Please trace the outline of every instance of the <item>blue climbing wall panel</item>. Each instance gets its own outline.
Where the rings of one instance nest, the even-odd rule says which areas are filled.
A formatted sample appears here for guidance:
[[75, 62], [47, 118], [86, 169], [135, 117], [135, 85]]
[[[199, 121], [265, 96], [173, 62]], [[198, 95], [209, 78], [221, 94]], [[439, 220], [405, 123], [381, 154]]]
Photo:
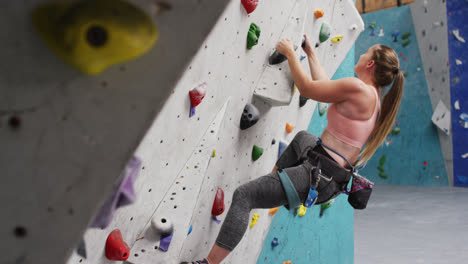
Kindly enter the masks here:
[[[405, 6], [386, 10], [362, 15], [366, 28], [356, 42], [355, 61], [370, 47], [376, 44], [382, 44], [392, 47], [400, 55], [400, 69], [409, 73], [405, 79], [404, 93], [396, 124], [401, 130], [400, 134], [387, 137], [386, 143], [377, 150], [374, 156], [361, 172], [372, 180], [379, 184], [437, 186], [448, 186], [448, 180], [436, 126], [432, 123], [431, 118], [433, 113], [426, 80], [414, 28], [410, 7]], [[380, 159], [385, 155], [387, 159], [383, 165], [384, 172], [389, 177], [385, 179], [380, 177], [378, 168]], [[410, 32], [410, 44], [403, 48], [401, 36], [406, 32]], [[393, 41], [392, 33], [397, 29], [400, 33], [397, 42]], [[368, 26], [373, 22], [377, 23], [374, 31]], [[384, 36], [379, 36], [382, 27]]]
[[[449, 48], [450, 73], [452, 82], [451, 85], [451, 95], [452, 131], [453, 153], [454, 181], [454, 186], [459, 186], [468, 187], [468, 157], [464, 158], [461, 156], [468, 152], [468, 128], [464, 128], [461, 124], [460, 115], [463, 113], [468, 114], [468, 77], [466, 74], [468, 71], [468, 54], [467, 43], [463, 43], [457, 40], [454, 36], [453, 30], [459, 30], [459, 36], [468, 38], [468, 27], [465, 16], [468, 11], [468, 3], [464, 0], [452, 0], [447, 2], [447, 19], [449, 34], [448, 40]], [[460, 108], [459, 110], [454, 108], [454, 104], [458, 100]], [[461, 61], [462, 65], [456, 65], [456, 59]]]
[[[341, 195], [335, 199], [334, 204], [324, 212], [322, 217], [319, 216], [320, 212], [320, 206], [315, 206], [307, 210], [306, 215], [299, 217], [288, 211], [283, 207], [280, 208], [274, 218], [257, 263], [262, 264], [282, 263], [284, 261], [290, 260], [295, 264], [304, 264], [308, 263], [325, 264], [350, 264], [354, 263], [354, 232], [353, 211], [352, 207], [348, 204], [346, 195]], [[332, 79], [337, 79], [353, 76], [354, 58], [354, 48], [351, 48], [344, 61], [340, 66]], [[316, 135], [320, 136], [327, 124], [326, 115], [320, 116], [316, 108], [309, 124], [308, 131]], [[271, 243], [275, 237], [279, 239], [279, 245], [273, 249]]]

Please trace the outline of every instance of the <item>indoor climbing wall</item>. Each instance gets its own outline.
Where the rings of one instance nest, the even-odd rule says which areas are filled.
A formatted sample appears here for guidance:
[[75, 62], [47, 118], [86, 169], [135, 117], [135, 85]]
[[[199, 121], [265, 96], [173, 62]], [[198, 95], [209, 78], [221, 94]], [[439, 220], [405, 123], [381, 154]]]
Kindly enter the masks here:
[[[451, 107], [450, 78], [448, 63], [449, 59], [448, 55], [447, 22], [446, 7], [445, 0], [430, 1], [416, 0], [411, 6], [411, 12], [417, 40], [423, 65], [420, 69], [424, 71], [428, 90], [433, 110], [435, 111], [439, 103], [450, 111]], [[451, 127], [448, 126], [449, 134], [439, 129], [437, 130], [444, 159], [447, 173], [450, 185], [453, 185], [452, 137]], [[446, 116], [450, 121], [450, 114]]]
[[468, 175], [467, 171], [468, 165], [468, 96], [467, 92], [468, 86], [468, 79], [466, 76], [468, 60], [468, 50], [465, 38], [468, 36], [468, 27], [466, 23], [465, 15], [468, 10], [468, 4], [465, 0], [447, 1], [447, 24], [449, 32], [448, 40], [450, 59], [450, 65], [451, 95], [450, 106], [446, 105], [451, 111], [452, 136], [453, 148], [453, 161], [454, 185], [461, 187], [468, 187]]
[[[287, 61], [270, 67], [268, 60], [279, 40], [284, 37], [294, 39], [296, 45], [300, 46], [303, 32], [309, 34], [313, 41], [317, 41], [322, 23], [327, 22], [330, 26], [330, 39], [320, 44], [316, 51], [329, 76], [333, 75], [364, 27], [352, 1], [342, 0], [324, 0], [311, 2], [306, 0], [288, 1], [260, 1], [254, 12], [248, 15], [239, 1], [232, 1], [187, 68], [134, 155], [142, 161], [140, 174], [133, 185], [138, 198], [133, 204], [119, 209], [109, 226], [102, 229], [89, 228], [84, 235], [87, 252], [86, 259], [74, 252], [67, 263], [109, 263], [104, 254], [106, 238], [112, 230], [119, 229], [130, 250], [129, 263], [177, 263], [181, 260], [191, 260], [205, 258], [214, 242], [226, 212], [212, 219], [212, 207], [218, 187], [224, 190], [226, 210], [230, 207], [232, 194], [237, 186], [271, 172], [278, 155], [278, 145], [281, 140], [289, 142], [298, 131], [307, 129], [316, 105], [311, 99], [303, 107], [299, 107], [299, 92], [294, 92], [290, 102], [271, 107], [273, 97], [257, 96], [255, 91], [262, 88], [283, 90], [293, 91], [292, 83], [284, 82], [284, 78], [289, 78]], [[252, 210], [250, 217], [256, 212], [259, 216], [256, 225], [248, 229], [243, 240], [225, 262], [230, 263], [255, 263], [260, 253], [272, 219], [266, 209]], [[242, 130], [239, 123], [246, 103], [254, 105], [259, 111], [259, 120], [252, 127]], [[162, 237], [155, 232], [152, 221], [162, 220], [175, 224], [169, 246], [167, 236]], [[199, 90], [206, 89], [206, 95], [199, 105], [192, 109], [188, 92], [195, 88]], [[260, 29], [258, 41], [251, 49], [247, 49], [247, 35], [252, 22]], [[254, 146], [263, 149], [263, 155], [254, 161], [251, 154]], [[272, 86], [263, 87], [262, 77], [265, 73], [271, 76]], [[315, 18], [314, 11], [318, 8], [325, 10], [323, 18]], [[329, 40], [338, 36], [344, 36], [341, 41], [334, 44]], [[286, 132], [286, 122], [294, 126], [291, 133]], [[303, 51], [298, 47], [297, 56], [304, 56]], [[276, 70], [278, 74], [270, 75], [272, 70]], [[158, 86], [158, 80], [154, 77], [154, 84]], [[308, 67], [304, 59], [303, 66]], [[253, 33], [258, 34], [254, 28]]]
[[400, 7], [361, 15], [367, 27], [356, 43], [356, 59], [370, 47], [378, 43], [392, 47], [399, 54], [400, 64], [400, 70], [404, 71], [406, 76], [403, 96], [398, 115], [392, 131], [383, 144], [376, 152], [373, 157], [362, 171], [362, 174], [367, 176], [378, 184], [440, 186], [445, 186], [449, 184], [437, 130], [440, 129], [432, 123], [433, 110], [419, 50], [418, 41], [412, 19], [411, 10], [409, 6]]

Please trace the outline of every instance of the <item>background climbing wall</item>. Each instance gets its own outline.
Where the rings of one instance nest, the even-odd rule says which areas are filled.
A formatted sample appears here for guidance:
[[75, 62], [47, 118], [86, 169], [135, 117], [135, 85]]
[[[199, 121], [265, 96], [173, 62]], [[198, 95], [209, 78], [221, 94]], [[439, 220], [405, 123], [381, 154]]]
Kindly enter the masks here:
[[[416, 37], [412, 21], [411, 10], [409, 6], [402, 7], [361, 15], [366, 25], [366, 29], [361, 35], [356, 43], [356, 59], [370, 47], [378, 43], [390, 46], [400, 55], [400, 69], [406, 71], [404, 94], [402, 100], [395, 127], [399, 127], [401, 132], [397, 135], [390, 135], [383, 146], [379, 148], [363, 170], [362, 173], [378, 184], [441, 186], [448, 186], [448, 179], [437, 132], [437, 128], [431, 121], [433, 110], [431, 104]], [[403, 48], [401, 36], [406, 32], [410, 32], [410, 44]], [[379, 167], [382, 157], [386, 157], [386, 161], [382, 160], [383, 174], [388, 175], [387, 179], [380, 177]], [[392, 33], [395, 29], [401, 32], [397, 42], [393, 42]], [[371, 37], [372, 29], [368, 27], [372, 22], [376, 22], [375, 35]], [[384, 36], [379, 36], [381, 27], [383, 27]]]
[[[449, 67], [447, 63], [449, 58], [448, 57], [447, 20], [445, 0], [430, 1], [416, 0], [410, 7], [417, 39], [420, 53], [423, 64], [420, 68], [424, 71], [428, 89], [432, 105], [432, 109], [436, 109], [438, 103], [441, 102], [450, 110], [451, 100]], [[452, 148], [452, 132], [448, 135], [441, 130], [437, 129], [441, 148], [445, 162], [446, 169], [450, 185], [453, 185], [453, 171]]]
[[[349, 204], [346, 195], [340, 195], [335, 200], [332, 206], [324, 211], [322, 217], [320, 217], [321, 206], [315, 206], [307, 210], [306, 214], [302, 217], [296, 216], [291, 212], [283, 208], [278, 211], [274, 218], [257, 262], [259, 264], [267, 264], [281, 260], [290, 260], [294, 263], [350, 264], [354, 263], [354, 214], [353, 209]], [[345, 59], [331, 79], [338, 79], [354, 76], [354, 46], [348, 53]], [[312, 117], [307, 130], [315, 135], [320, 136], [327, 124], [326, 114], [319, 115], [318, 104]], [[279, 239], [279, 245], [273, 249], [271, 243], [275, 237]]]
[[[320, 46], [317, 50], [328, 74], [332, 76], [364, 26], [351, 1], [276, 1], [260, 2], [256, 11], [248, 17], [238, 0], [231, 3], [189, 66], [142, 142], [135, 155], [142, 159], [143, 166], [135, 186], [138, 196], [137, 203], [119, 210], [110, 226], [104, 230], [88, 229], [84, 237], [87, 244], [88, 258], [83, 259], [74, 253], [67, 263], [107, 263], [103, 253], [105, 238], [113, 228], [120, 228], [124, 238], [132, 249], [129, 261], [136, 263], [176, 263], [179, 259], [196, 259], [206, 256], [214, 241], [220, 226], [211, 219], [211, 209], [217, 186], [224, 188], [226, 205], [229, 209], [233, 191], [237, 186], [271, 171], [278, 154], [278, 140], [290, 141], [299, 130], [306, 130], [315, 107], [315, 102], [310, 101], [300, 109], [298, 99], [300, 95], [296, 92], [290, 105], [281, 107], [272, 107], [252, 95], [269, 56], [282, 35], [281, 30], [289, 23], [296, 23], [300, 26], [306, 20], [305, 32], [317, 38], [322, 21], [327, 21], [332, 27], [332, 36], [340, 34], [345, 37], [339, 44], [333, 45], [328, 41]], [[225, 263], [255, 263], [259, 254], [271, 220], [266, 210], [252, 210], [251, 215], [257, 212], [260, 216], [257, 226], [248, 230], [246, 236]], [[163, 217], [176, 223], [174, 237], [168, 252], [158, 250], [158, 238], [153, 236], [149, 223], [152, 217]], [[261, 118], [256, 125], [246, 130], [239, 130], [239, 121], [244, 105], [250, 101], [261, 111]], [[207, 95], [192, 118], [188, 118], [189, 104], [188, 91], [203, 82], [207, 83]], [[258, 45], [246, 50], [246, 35], [251, 22], [257, 23], [262, 30]], [[259, 160], [253, 162], [251, 158], [253, 144], [264, 148], [265, 152]], [[324, 8], [325, 16], [318, 20], [313, 18], [314, 8]], [[289, 136], [285, 131], [286, 121], [296, 126]], [[191, 234], [185, 239], [190, 224], [193, 228]], [[216, 148], [216, 157], [210, 158], [213, 148]], [[356, 30], [349, 29], [351, 24], [357, 24]], [[225, 214], [217, 218], [223, 221]]]
[[[468, 123], [464, 123], [468, 120], [468, 96], [467, 92], [468, 86], [468, 77], [465, 75], [468, 70], [468, 50], [465, 38], [468, 38], [468, 27], [464, 18], [468, 9], [468, 2], [461, 0], [447, 2], [447, 22], [449, 30], [448, 41], [449, 45], [450, 63], [451, 97], [450, 107], [452, 115], [452, 130], [454, 179], [454, 186], [468, 187], [468, 175], [467, 171], [468, 165]], [[459, 35], [462, 39], [455, 38], [457, 30]], [[464, 120], [460, 117], [464, 114]]]

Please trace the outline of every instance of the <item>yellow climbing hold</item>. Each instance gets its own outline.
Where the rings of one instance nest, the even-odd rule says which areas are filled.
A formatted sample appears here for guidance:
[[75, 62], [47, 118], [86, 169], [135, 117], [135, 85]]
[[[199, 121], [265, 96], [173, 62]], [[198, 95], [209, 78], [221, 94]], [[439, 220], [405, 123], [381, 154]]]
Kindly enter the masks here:
[[212, 157], [215, 157], [216, 155], [216, 149], [214, 149], [212, 153]]
[[33, 24], [43, 39], [50, 47], [56, 53], [68, 63], [75, 67], [83, 73], [93, 75], [101, 72], [111, 65], [129, 60], [141, 55], [149, 50], [157, 40], [158, 32], [151, 19], [141, 10], [129, 3], [119, 0], [102, 0], [98, 1], [63, 2], [43, 4], [35, 8], [32, 15]]
[[252, 220], [250, 225], [250, 229], [251, 228], [258, 223], [257, 222], [257, 221], [259, 217], [259, 214], [258, 213], [254, 213], [253, 217], [252, 215]]
[[343, 36], [340, 35], [340, 36], [333, 37], [331, 40], [332, 43], [336, 44], [340, 42], [342, 40]]
[[301, 204], [300, 206], [298, 215], [301, 216], [305, 215], [306, 213], [307, 208]]
[[279, 208], [280, 207], [277, 207], [270, 209], [268, 214], [271, 215], [272, 215], [276, 214]]

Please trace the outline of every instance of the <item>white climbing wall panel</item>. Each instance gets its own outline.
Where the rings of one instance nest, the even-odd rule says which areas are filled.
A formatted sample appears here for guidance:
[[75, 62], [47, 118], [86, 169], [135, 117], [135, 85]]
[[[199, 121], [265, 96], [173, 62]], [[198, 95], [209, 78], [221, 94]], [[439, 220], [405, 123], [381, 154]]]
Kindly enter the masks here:
[[[104, 256], [104, 246], [107, 235], [115, 228], [121, 229], [124, 239], [131, 248], [130, 263], [177, 263], [182, 260], [192, 260], [206, 257], [214, 242], [220, 227], [211, 218], [211, 209], [217, 188], [222, 187], [225, 193], [226, 212], [217, 218], [223, 220], [230, 205], [232, 194], [237, 186], [270, 172], [277, 158], [279, 140], [290, 141], [297, 132], [307, 128], [316, 104], [311, 100], [303, 107], [299, 108], [299, 93], [295, 93], [289, 106], [272, 107], [264, 101], [253, 96], [253, 92], [258, 86], [260, 76], [268, 63], [268, 58], [281, 37], [282, 29], [288, 26], [293, 11], [300, 4], [309, 10], [301, 15], [307, 16], [304, 32], [317, 39], [322, 20], [328, 22], [332, 28], [332, 36], [343, 35], [343, 41], [338, 44], [324, 43], [317, 49], [322, 63], [331, 77], [362, 30], [363, 24], [351, 1], [334, 0], [308, 1], [303, 0], [295, 1], [261, 1], [257, 9], [248, 16], [239, 1], [232, 1], [187, 69], [134, 155], [142, 159], [143, 167], [135, 187], [139, 197], [135, 204], [119, 209], [113, 222], [106, 230], [90, 229], [84, 235], [88, 251], [88, 259], [83, 259], [74, 253], [67, 263], [109, 263]], [[273, 217], [267, 215], [267, 210], [252, 210], [251, 215], [256, 212], [260, 217], [256, 226], [248, 230], [244, 238], [224, 263], [255, 263]], [[152, 232], [150, 225], [151, 217], [165, 217], [175, 223], [174, 237], [168, 251], [164, 252], [157, 248], [159, 240]], [[261, 111], [261, 118], [256, 125], [246, 130], [240, 130], [239, 124], [244, 105], [251, 102]], [[190, 100], [187, 92], [202, 82], [207, 82], [207, 93], [204, 100], [196, 109], [196, 114], [189, 119]], [[250, 50], [246, 50], [246, 36], [251, 22], [256, 23], [261, 29], [259, 43]], [[253, 144], [265, 149], [263, 156], [254, 163], [251, 158]], [[313, 15], [314, 8], [324, 8], [325, 16], [317, 20]], [[294, 132], [288, 135], [285, 130], [286, 121], [295, 126]], [[279, 74], [271, 77], [278, 83], [285, 77]], [[194, 227], [192, 233], [185, 239], [190, 225]], [[286, 72], [289, 66], [284, 62], [280, 65]], [[356, 24], [356, 30], [350, 30], [350, 24]], [[216, 157], [211, 157], [213, 148], [216, 148]], [[297, 40], [301, 38], [302, 33], [298, 32]], [[304, 60], [303, 66], [309, 68]]]
[[[6, 173], [0, 194], [5, 207], [0, 227], [2, 255], [0, 263], [63, 263], [83, 234], [88, 257], [84, 260], [73, 252], [67, 263], [111, 263], [104, 256], [104, 247], [107, 235], [115, 228], [121, 229], [124, 239], [131, 248], [130, 263], [176, 263], [180, 259], [202, 258], [208, 253], [220, 227], [209, 217], [217, 186], [224, 189], [227, 209], [235, 187], [270, 172], [277, 157], [279, 140], [291, 140], [298, 131], [306, 129], [315, 108], [315, 102], [310, 101], [300, 109], [297, 91], [289, 105], [273, 108], [262, 100], [253, 98], [253, 92], [273, 50], [297, 5], [308, 4], [304, 31], [316, 39], [322, 20], [330, 23], [332, 36], [344, 35], [340, 44], [323, 43], [317, 50], [322, 63], [331, 78], [364, 26], [351, 0], [287, 1], [279, 0], [261, 1], [256, 11], [248, 16], [238, 0], [228, 1], [200, 1], [172, 0], [172, 10], [153, 18], [160, 31], [160, 39], [152, 50], [138, 59], [112, 67], [96, 77], [83, 76], [57, 58], [39, 38], [32, 28], [29, 15], [34, 6], [42, 1], [5, 1], [0, 6], [8, 14], [0, 18], [0, 26], [4, 35], [2, 60], [0, 84], [0, 145], [4, 150], [0, 159], [0, 166]], [[142, 169], [135, 183], [137, 201], [132, 205], [119, 209], [109, 227], [105, 229], [85, 229], [110, 192], [126, 162], [134, 154], [142, 160]], [[266, 210], [253, 210], [261, 215], [258, 224], [247, 232], [245, 238], [225, 263], [255, 263], [271, 221]], [[149, 223], [152, 217], [164, 214], [176, 224], [173, 243], [167, 253], [154, 248], [159, 242], [151, 234]], [[247, 102], [255, 104], [262, 114], [256, 125], [246, 130], [239, 130], [240, 115]], [[192, 118], [188, 117], [190, 103], [188, 91], [203, 82], [207, 83], [207, 95]], [[246, 50], [246, 36], [251, 21], [259, 25], [262, 31], [258, 45]], [[21, 116], [23, 125], [17, 130], [10, 129], [6, 122], [13, 113]], [[252, 162], [251, 151], [254, 143], [266, 150], [259, 160]], [[150, 13], [152, 0], [131, 1]], [[15, 237], [12, 232], [16, 226], [26, 227], [27, 235], [21, 238]], [[324, 8], [325, 16], [317, 21], [313, 16], [314, 8]], [[285, 130], [286, 121], [296, 126], [289, 136]], [[194, 225], [189, 237], [182, 241], [189, 225]], [[206, 39], [216, 20], [224, 9], [222, 16]], [[216, 157], [208, 158], [216, 147]], [[350, 24], [357, 24], [356, 30], [350, 30]], [[273, 75], [279, 82], [283, 76]], [[188, 68], [187, 63], [197, 51]]]
[[[440, 100], [451, 110], [450, 89], [450, 75], [447, 63], [449, 59], [448, 42], [447, 17], [447, 13], [445, 0], [430, 1], [416, 0], [411, 6], [411, 10], [421, 56], [423, 63], [423, 67], [420, 67], [425, 73], [432, 105], [434, 110]], [[438, 130], [441, 148], [443, 153], [450, 185], [453, 185], [453, 180], [452, 139], [443, 132]]]

